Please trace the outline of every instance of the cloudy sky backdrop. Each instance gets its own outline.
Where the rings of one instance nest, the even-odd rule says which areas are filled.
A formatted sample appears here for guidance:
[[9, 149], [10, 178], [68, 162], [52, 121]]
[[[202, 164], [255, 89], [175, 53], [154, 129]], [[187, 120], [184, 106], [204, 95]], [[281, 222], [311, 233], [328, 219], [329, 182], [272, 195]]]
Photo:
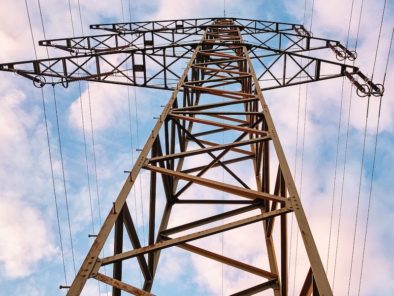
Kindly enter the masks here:
[[[327, 255], [332, 196], [335, 196], [333, 233], [328, 275], [332, 283], [340, 198], [343, 187], [343, 202], [334, 295], [347, 295], [350, 265], [358, 195], [360, 203], [350, 295], [357, 294], [370, 187], [379, 99], [371, 97], [366, 137], [365, 156], [360, 185], [360, 174], [367, 99], [352, 95], [349, 81], [344, 81], [340, 132], [338, 138], [338, 124], [340, 116], [342, 78], [310, 85], [277, 90], [265, 93], [293, 174], [301, 192], [304, 206], [324, 263]], [[63, 159], [76, 265], [78, 269], [92, 241], [88, 236], [99, 228], [99, 207], [94, 208], [92, 225], [88, 191], [96, 203], [97, 196], [90, 122], [93, 122], [99, 193], [101, 197], [101, 216], [107, 214], [124, 178], [123, 171], [130, 169], [137, 155], [136, 148], [142, 147], [162, 104], [166, 103], [170, 93], [90, 83], [91, 113], [87, 99], [88, 85], [81, 83], [91, 189], [88, 189], [79, 87], [75, 85], [67, 89], [44, 87], [49, 132], [64, 248], [67, 282], [72, 281], [74, 274], [71, 246], [69, 238], [58, 131], [61, 135]], [[31, 82], [10, 73], [0, 73], [0, 295], [64, 295], [57, 287], [65, 282], [62, 263], [41, 93]], [[391, 58], [386, 79], [386, 92], [383, 98], [368, 230], [361, 295], [394, 295], [394, 261], [391, 256], [394, 240], [394, 191], [392, 187], [394, 172], [394, 140], [393, 63]], [[220, 0], [184, 1], [176, 0], [128, 1], [70, 0], [73, 22], [72, 27], [68, 1], [52, 0], [27, 0], [35, 42], [44, 38], [38, 6], [40, 2], [47, 37], [51, 39], [69, 36], [82, 34], [78, 5], [79, 1], [84, 34], [101, 33], [88, 30], [88, 24], [128, 20], [132, 21], [223, 16], [224, 1]], [[225, 9], [228, 16], [303, 23], [305, 6], [305, 24], [316, 36], [338, 40], [345, 44], [352, 0], [315, 0], [312, 13], [312, 1], [227, 0]], [[206, 261], [179, 255], [176, 249], [162, 257], [162, 274], [172, 274], [171, 281], [164, 277], [153, 291], [160, 295], [217, 295], [229, 293], [235, 286], [242, 286], [242, 278], [228, 271], [222, 286], [220, 266], [211, 266], [212, 273], [206, 273]], [[364, 8], [361, 15], [357, 65], [370, 76], [372, 72], [383, 6], [387, 3], [373, 81], [382, 82], [390, 43], [394, 4], [392, 0], [354, 0], [349, 43], [350, 50], [355, 47], [361, 4]], [[0, 4], [0, 63], [34, 58], [25, 0], [3, 0]], [[236, 237], [243, 249], [252, 254], [259, 251], [249, 238], [254, 229], [224, 237], [223, 245], [230, 251]], [[139, 213], [139, 232], [146, 228], [146, 215]], [[86, 295], [98, 295], [97, 284], [89, 284]], [[130, 151], [129, 101], [133, 123], [131, 127], [133, 156]], [[292, 232], [292, 248], [293, 255], [291, 269], [293, 273], [296, 232]], [[52, 91], [56, 93], [59, 124], [58, 130]], [[297, 287], [304, 276], [303, 266], [294, 279]], [[347, 128], [349, 122], [346, 168], [343, 174]], [[135, 199], [144, 185], [144, 176], [132, 195]], [[38, 57], [46, 58], [46, 50], [37, 46]], [[49, 49], [50, 56], [67, 54]], [[301, 252], [297, 261], [302, 265], [306, 258]], [[192, 213], [184, 212], [176, 219], [181, 220]], [[305, 145], [303, 163], [301, 149], [303, 140]], [[219, 241], [208, 241], [215, 249]], [[336, 161], [337, 139], [339, 139], [337, 166]], [[335, 61], [333, 53], [324, 57]], [[296, 126], [299, 117], [298, 146]], [[305, 139], [302, 133], [305, 116]], [[302, 187], [300, 169], [303, 164]], [[101, 286], [101, 295], [108, 295]], [[138, 283], [139, 275], [132, 273]]]

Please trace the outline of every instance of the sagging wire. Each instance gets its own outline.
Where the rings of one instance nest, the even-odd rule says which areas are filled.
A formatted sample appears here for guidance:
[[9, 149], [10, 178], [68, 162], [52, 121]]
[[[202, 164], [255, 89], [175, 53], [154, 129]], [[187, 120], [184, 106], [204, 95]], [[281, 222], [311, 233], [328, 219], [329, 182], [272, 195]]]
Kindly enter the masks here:
[[[88, 186], [89, 202], [90, 208], [91, 222], [92, 226], [93, 234], [95, 233], [94, 220], [93, 209], [91, 191], [90, 177], [88, 159], [87, 155], [87, 151], [86, 134], [84, 117], [82, 92], [81, 81], [78, 81], [78, 86], [80, 97], [81, 120], [82, 126], [83, 138], [84, 142], [84, 146], [86, 169], [87, 178]], [[73, 37], [74, 36], [76, 36], [75, 31], [73, 16], [72, 10], [71, 7], [71, 2], [72, 1], [68, 0], [68, 4], [70, 19], [72, 30]], [[79, 2], [78, 0], [78, 4], [79, 6]]]
[[[90, 127], [92, 145], [93, 159], [93, 163], [95, 179], [95, 183], [97, 200], [98, 213], [99, 223], [102, 224], [101, 202], [98, 181], [98, 175], [96, 153], [96, 149], [94, 133], [93, 120], [93, 116], [91, 104], [91, 98], [90, 85], [89, 81], [87, 81], [88, 107], [89, 107]], [[93, 208], [93, 204], [91, 196], [91, 186], [89, 172], [89, 168], [87, 154], [87, 146], [85, 136], [84, 121], [82, 99], [82, 94], [80, 89], [80, 99], [82, 119], [84, 133], [85, 153], [88, 181], [89, 192], [91, 212], [92, 221], [93, 235], [95, 233], [94, 224]], [[85, 36], [84, 31], [84, 27], [82, 19], [82, 13], [81, 9], [80, 0], [77, 0], [79, 19], [82, 35]], [[98, 283], [99, 295], [101, 292], [101, 285], [99, 280]], [[106, 290], [106, 294], [109, 295], [108, 286], [109, 285], [105, 285]], [[107, 272], [106, 267], [104, 265], [104, 273], [106, 276]], [[105, 251], [103, 247], [102, 253], [105, 258]]]
[[[329, 270], [329, 265], [331, 246], [332, 233], [333, 223], [333, 219], [335, 200], [335, 195], [337, 179], [338, 162], [339, 154], [339, 147], [341, 131], [342, 121], [343, 105], [344, 91], [345, 77], [343, 77], [342, 80], [341, 93], [340, 106], [338, 123], [337, 134], [336, 149], [335, 164], [333, 184], [332, 194], [331, 201], [331, 208], [330, 219], [329, 234], [327, 254], [326, 265], [326, 274]], [[345, 47], [348, 48], [349, 41], [350, 35], [350, 31], [352, 22], [354, 5], [354, 0], [352, 0], [351, 5], [347, 33], [346, 43]], [[345, 59], [343, 64], [346, 64]]]
[[[303, 134], [301, 156], [301, 162], [300, 185], [300, 197], [302, 192], [303, 175], [304, 155], [305, 139], [306, 121], [307, 111], [308, 89], [308, 85], [306, 85], [305, 95], [304, 116]], [[296, 142], [295, 165], [294, 163], [295, 171], [295, 175], [294, 179], [296, 183], [297, 164], [298, 148], [299, 124], [300, 120], [299, 120], [301, 97], [301, 84], [299, 90], [297, 118], [297, 129]], [[293, 280], [292, 295], [295, 296], [295, 291], [297, 268], [298, 254], [299, 232], [298, 227], [296, 230], [295, 254]], [[292, 238], [294, 219], [294, 215], [292, 215], [290, 231], [291, 232], [290, 241], [290, 247], [289, 262], [291, 263]], [[305, 25], [306, 19], [306, 11], [307, 1], [305, 0], [304, 2], [303, 25]], [[311, 20], [310, 32], [312, 27], [312, 21], [314, 6], [314, 2], [313, 0]]]
[[[144, 245], [146, 245], [145, 234], [145, 227], [144, 210], [142, 192], [142, 177], [143, 176], [139, 175], [139, 179], [140, 191], [139, 189], [140, 197], [141, 217], [142, 223], [143, 237], [143, 241]], [[138, 146], [140, 142], [139, 139], [140, 139], [139, 134], [139, 121], [137, 107], [137, 103], [136, 99], [137, 95], [136, 87], [134, 87], [134, 101], [136, 124], [136, 132], [137, 142]]]
[[[367, 213], [365, 228], [364, 234], [362, 254], [361, 267], [358, 288], [358, 294], [360, 296], [362, 279], [364, 267], [365, 254], [369, 223], [372, 198], [373, 181], [374, 177], [375, 170], [377, 149], [378, 143], [378, 139], [380, 124], [380, 120], [382, 103], [383, 95], [381, 95], [379, 100], [378, 119], [375, 134], [374, 151], [371, 176], [369, 190]], [[388, 67], [390, 58], [390, 54], [392, 46], [394, 33], [394, 27], [392, 31], [387, 59], [385, 69], [383, 81], [383, 87], [385, 84], [386, 76], [388, 71]]]
[[[358, 193], [357, 200], [356, 217], [353, 236], [352, 251], [350, 269], [348, 282], [347, 295], [350, 295], [350, 290], [352, 275], [354, 259], [355, 244], [357, 232], [359, 213], [360, 200], [362, 183], [363, 170], [364, 166], [365, 150], [366, 137], [368, 125], [370, 100], [371, 96], [369, 94], [368, 98], [366, 114], [364, 131], [363, 146], [361, 163]], [[372, 71], [371, 79], [372, 81], [375, 73], [377, 58], [380, 42], [386, 6], [387, 0], [384, 0], [384, 4], [383, 6], [378, 37], [375, 54]], [[380, 101], [381, 103], [381, 98]]]
[[[346, 172], [348, 149], [348, 145], [350, 125], [350, 120], [352, 103], [353, 87], [350, 90], [349, 104], [348, 111], [347, 126], [345, 144], [344, 159], [342, 173], [342, 180], [341, 189], [338, 218], [337, 233], [335, 249], [334, 262], [333, 278], [332, 283], [332, 289], [334, 290], [335, 286], [336, 272], [338, 253], [341, 224], [344, 189]], [[358, 20], [357, 30], [355, 44], [354, 51], [357, 52], [361, 24], [364, 2], [364, 0], [362, 0]], [[355, 62], [354, 60], [353, 65], [354, 67]]]
[[[130, 143], [131, 147], [131, 156], [132, 164], [134, 164], [133, 138], [132, 131], [132, 115], [131, 106], [130, 91], [130, 87], [127, 87], [128, 110], [129, 122]], [[138, 233], [139, 225], [138, 209], [137, 202], [137, 192], [135, 183], [133, 187], [134, 195], [134, 205], [136, 222], [137, 228]], [[139, 126], [136, 105], [136, 89], [134, 86], [134, 104], [136, 117], [137, 127], [136, 133], [137, 139], [137, 147], [139, 144]], [[132, 20], [132, 4], [133, 4], [131, 0], [129, 0], [128, 3], [129, 19], [130, 24]], [[145, 245], [145, 238], [144, 217], [142, 211], [141, 215], [143, 227], [143, 235], [142, 233], [144, 245]], [[140, 200], [142, 205], [142, 187], [141, 176], [139, 176], [140, 182]], [[142, 271], [140, 271], [139, 274], [140, 286], [142, 286]], [[125, 22], [125, 17], [123, 11], [123, 5], [122, 8], [122, 12], [123, 22]], [[130, 73], [130, 70], [126, 71]]]
[[[56, 212], [58, 231], [60, 243], [64, 276], [66, 285], [67, 285], [67, 276], [65, 262], [64, 249], [60, 223], [59, 210], [58, 202], [54, 177], [53, 165], [52, 152], [50, 147], [50, 143], [48, 127], [48, 122], [45, 103], [45, 97], [43, 89], [41, 89], [41, 93], [44, 115], [46, 131], [47, 139], [47, 143], [49, 155], [52, 183], [54, 194]], [[65, 198], [67, 213], [69, 230], [70, 236], [70, 240], [74, 272], [76, 272], [75, 265], [74, 248], [73, 246], [72, 235], [68, 204], [67, 190], [66, 187], [62, 153], [61, 146], [60, 133], [58, 133], [59, 145], [61, 154], [61, 162], [63, 177], [63, 182], [65, 193]], [[25, 4], [30, 30], [33, 45], [36, 61], [38, 58], [32, 26], [29, 8], [27, 0], [25, 0]], [[41, 10], [41, 6], [39, 5], [40, 10], [41, 22], [43, 19]], [[44, 26], [42, 21], [43, 30], [45, 35], [45, 31]], [[58, 130], [59, 132], [59, 125]]]

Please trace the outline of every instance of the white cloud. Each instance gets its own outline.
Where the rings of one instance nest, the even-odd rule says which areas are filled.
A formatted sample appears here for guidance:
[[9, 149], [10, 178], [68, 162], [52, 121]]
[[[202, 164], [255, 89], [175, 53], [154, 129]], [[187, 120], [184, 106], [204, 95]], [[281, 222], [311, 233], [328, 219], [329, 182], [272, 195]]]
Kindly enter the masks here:
[[48, 226], [42, 216], [44, 213], [26, 203], [20, 200], [15, 196], [1, 196], [0, 201], [0, 235], [4, 238], [0, 244], [0, 265], [3, 270], [2, 274], [9, 278], [14, 278], [23, 277], [31, 274], [38, 269], [37, 262], [50, 260], [55, 254], [55, 249], [52, 243], [52, 235]]

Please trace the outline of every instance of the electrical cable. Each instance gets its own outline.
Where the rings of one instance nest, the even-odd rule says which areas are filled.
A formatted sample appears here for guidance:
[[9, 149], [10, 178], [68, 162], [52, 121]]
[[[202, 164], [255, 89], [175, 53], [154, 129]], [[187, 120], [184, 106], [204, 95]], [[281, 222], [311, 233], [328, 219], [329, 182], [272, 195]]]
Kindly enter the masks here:
[[[328, 245], [326, 265], [326, 274], [329, 270], [329, 261], [330, 257], [331, 243], [333, 223], [333, 219], [335, 200], [335, 196], [337, 176], [338, 165], [339, 151], [339, 147], [341, 131], [342, 119], [343, 104], [344, 92], [345, 77], [343, 77], [342, 80], [341, 92], [340, 107], [338, 123], [337, 134], [336, 148], [335, 165], [334, 173], [333, 186], [331, 201], [331, 208], [330, 219], [329, 234]], [[348, 48], [349, 40], [350, 36], [350, 32], [352, 21], [353, 16], [354, 0], [352, 0], [351, 5], [347, 33], [345, 48]], [[345, 59], [343, 64], [346, 64]]]
[[[343, 200], [344, 190], [346, 171], [348, 151], [348, 141], [349, 137], [350, 121], [352, 102], [353, 88], [351, 88], [349, 100], [348, 114], [347, 123], [346, 138], [345, 143], [344, 160], [342, 172], [342, 179], [340, 199], [338, 219], [337, 229], [337, 233], [335, 249], [334, 262], [334, 267], [333, 274], [332, 287], [333, 291], [335, 287], [336, 271], [339, 246], [340, 231], [341, 227], [342, 211]], [[357, 30], [355, 42], [355, 46], [354, 51], [357, 51], [361, 24], [363, 8], [364, 4], [364, 0], [362, 0], [358, 20]], [[353, 60], [353, 67], [355, 63]]]
[[[306, 85], [305, 92], [304, 120], [303, 133], [302, 143], [301, 158], [301, 162], [300, 185], [300, 191], [299, 195], [301, 196], [302, 190], [303, 175], [304, 155], [305, 140], [306, 120], [307, 112], [308, 90], [308, 85]], [[298, 252], [299, 234], [299, 230], [297, 226], [296, 233], [295, 252], [294, 267], [293, 280], [292, 295], [295, 296], [295, 290], [297, 270]], [[299, 88], [298, 112], [297, 117], [297, 131], [296, 148], [295, 171], [296, 175], [296, 167], [298, 152], [298, 147], [299, 117], [300, 100], [301, 94], [301, 84]], [[306, 17], [306, 11], [307, 1], [305, 0], [304, 2], [303, 25], [305, 27]], [[314, 6], [314, 2], [313, 0], [311, 20], [310, 32], [312, 27], [312, 21]], [[292, 215], [291, 226], [291, 234], [293, 227], [294, 215]], [[290, 262], [292, 246], [290, 242], [290, 249], [289, 262]], [[292, 241], [292, 234], [291, 239]]]
[[[133, 165], [134, 163], [134, 149], [133, 145], [132, 124], [132, 115], [131, 106], [130, 91], [130, 87], [127, 87], [128, 110], [129, 124], [130, 141], [131, 153], [131, 159]], [[139, 223], [138, 211], [137, 202], [137, 192], [135, 184], [134, 184], [133, 188], [134, 194], [134, 205], [135, 213], [134, 211], [137, 228], [136, 232], [137, 231], [138, 233]], [[131, 24], [132, 18], [132, 4], [131, 0], [128, 1], [129, 13], [129, 21]], [[140, 286], [142, 286], [142, 272], [140, 269], [139, 276], [140, 282]], [[134, 99], [135, 109], [136, 107], [136, 95], [135, 86], [134, 88]], [[130, 69], [128, 69], [127, 72], [130, 73]], [[138, 144], [138, 138], [137, 140], [137, 146]], [[144, 233], [142, 237], [145, 237]], [[137, 129], [137, 134], [138, 132], [138, 127]], [[123, 21], [125, 22], [125, 18]]]
[[[49, 133], [47, 113], [46, 109], [44, 92], [42, 88], [41, 89], [42, 103], [44, 116], [48, 150], [50, 163], [51, 177], [54, 196], [55, 203], [55, 207], [57, 222], [57, 226], [58, 230], [62, 261], [65, 284], [68, 285], [67, 273], [66, 270], [64, 250], [63, 241], [61, 230], [60, 221], [58, 201], [55, 182], [53, 166], [52, 151], [51, 152]], [[46, 40], [46, 33], [44, 25], [42, 12], [41, 7], [40, 0], [37, 1], [39, 9], [41, 22], [44, 37]], [[34, 38], [31, 25], [29, 9], [28, 8], [27, 2], [25, 2], [29, 19], [30, 31], [32, 38], [34, 50], [36, 55], [37, 60], [37, 56], [35, 46]], [[49, 59], [49, 53], [47, 47], [46, 49], [47, 55]]]
[[[143, 241], [144, 245], [146, 244], [145, 235], [145, 227], [144, 210], [142, 192], [142, 178], [140, 173], [138, 177], [139, 178], [139, 182], [140, 188], [139, 192], [140, 194], [140, 201], [141, 215], [143, 235]], [[137, 142], [138, 146], [140, 142], [139, 139], [140, 139], [139, 134], [139, 120], [138, 115], [136, 98], [137, 96], [136, 88], [134, 86], [134, 105], [135, 109], [136, 127], [136, 132]]]
[[[70, 242], [71, 248], [74, 273], [76, 273], [75, 262], [74, 249], [72, 237], [71, 225], [69, 211], [68, 202], [68, 198], [65, 179], [64, 167], [63, 156], [61, 147], [61, 141], [58, 122], [58, 118], [57, 121], [58, 136], [60, 152], [61, 159], [61, 163], [63, 178], [63, 182], [65, 194], [65, 198], [67, 214], [69, 231], [70, 237]], [[35, 42], [30, 15], [29, 9], [28, 5], [27, 0], [25, 0], [25, 4], [28, 17], [29, 24], [31, 36], [33, 44], [34, 54], [35, 52], [35, 58], [38, 59], [36, 47]], [[45, 104], [45, 99], [43, 90], [41, 92], [43, 101]], [[64, 265], [63, 267], [65, 274], [65, 279], [66, 281], [66, 276], [65, 267]], [[57, 115], [57, 108], [56, 110], [56, 117]], [[56, 204], [56, 209], [58, 209], [57, 206]], [[49, 141], [49, 137], [47, 140]], [[60, 226], [59, 224], [59, 228], [60, 230]], [[56, 103], [55, 106], [56, 108]]]
[[[93, 208], [91, 190], [90, 174], [88, 158], [87, 150], [86, 133], [84, 116], [83, 105], [82, 87], [80, 81], [78, 81], [78, 88], [80, 96], [81, 121], [82, 125], [82, 130], [84, 145], [84, 150], [86, 167], [86, 171], [88, 187], [89, 202], [90, 208], [91, 221], [93, 234], [95, 233], [94, 220]], [[72, 33], [74, 37], [76, 36], [75, 31], [71, 6], [71, 2], [72, 1], [68, 0], [68, 5], [69, 9], [70, 19], [72, 29]], [[81, 28], [81, 29], [83, 33], [83, 28], [81, 16], [80, 14]], [[80, 13], [80, 5], [79, 0], [78, 1], [78, 7]]]
[[[378, 139], [380, 123], [381, 110], [382, 104], [383, 95], [381, 95], [379, 99], [379, 103], [378, 118], [375, 135], [374, 150], [372, 168], [369, 190], [367, 213], [365, 229], [364, 234], [362, 254], [361, 267], [358, 288], [358, 295], [360, 295], [361, 287], [363, 272], [366, 246], [368, 230], [370, 215], [370, 211], [372, 199], [373, 182], [375, 170], [377, 149], [378, 143]], [[387, 59], [386, 63], [384, 76], [382, 85], [384, 87], [388, 70], [390, 55], [391, 50], [393, 41], [394, 27], [392, 31]]]
[[120, 0], [121, 9], [121, 13], [123, 22], [125, 22], [125, 15], [123, 5], [123, 0]]
[[[371, 96], [369, 94], [368, 98], [366, 114], [364, 131], [363, 146], [361, 162], [358, 193], [357, 199], [357, 203], [355, 223], [354, 230], [352, 247], [352, 251], [350, 269], [348, 282], [347, 295], [351, 294], [350, 293], [350, 289], [353, 269], [354, 257], [355, 245], [359, 216], [360, 198], [361, 194], [362, 180], [364, 164], [365, 156], [365, 151], [366, 137], [368, 125], [370, 100]], [[380, 43], [382, 29], [386, 6], [386, 0], [384, 0], [384, 6], [383, 4], [382, 14], [379, 31], [376, 49], [375, 54], [372, 71], [371, 79], [373, 82], [373, 77], [374, 77], [377, 59], [378, 52]]]
[[[93, 117], [91, 99], [90, 85], [89, 81], [86, 81], [87, 86], [88, 102], [90, 122], [90, 127], [92, 147], [93, 157], [93, 165], [95, 180], [96, 194], [97, 200], [98, 216], [100, 225], [102, 224], [102, 220], [101, 205], [98, 177], [97, 163], [96, 154], [95, 139], [94, 134]], [[87, 171], [90, 202], [92, 222], [93, 233], [95, 233], [94, 227], [93, 204], [91, 194], [91, 186], [89, 174], [89, 168], [87, 154], [87, 146], [85, 136], [85, 128], [84, 131], [85, 156]], [[85, 36], [84, 31], [84, 27], [82, 19], [82, 13], [81, 9], [80, 0], [77, 1], [78, 7], [79, 18], [82, 36]], [[83, 115], [82, 94], [80, 89], [82, 122], [84, 122]], [[99, 280], [98, 283], [99, 294], [101, 294], [101, 285]], [[106, 290], [106, 294], [109, 295], [108, 285], [105, 285]], [[107, 272], [106, 267], [104, 265], [104, 273], [106, 276]], [[105, 252], [103, 247], [102, 254], [105, 258]], [[81, 87], [80, 84], [79, 82], [79, 87]]]
[[[301, 85], [299, 85], [298, 99], [297, 110], [297, 114], [296, 135], [296, 145], [295, 149], [294, 168], [294, 181], [296, 184], [297, 172], [297, 167], [298, 149], [299, 133], [300, 113], [301, 93]], [[290, 248], [289, 249], [289, 263], [291, 264], [292, 253], [293, 237], [293, 233], [294, 215], [291, 215], [290, 237], [289, 244]]]

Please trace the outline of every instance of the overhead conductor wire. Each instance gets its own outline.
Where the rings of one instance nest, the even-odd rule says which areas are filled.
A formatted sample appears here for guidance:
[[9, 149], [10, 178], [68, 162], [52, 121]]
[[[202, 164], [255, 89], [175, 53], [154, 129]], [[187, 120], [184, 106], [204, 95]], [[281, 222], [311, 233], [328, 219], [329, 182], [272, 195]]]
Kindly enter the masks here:
[[[86, 135], [84, 114], [83, 107], [82, 88], [81, 83], [78, 79], [78, 85], [80, 97], [80, 98], [81, 120], [84, 144], [84, 148], [85, 162], [87, 179], [88, 187], [89, 202], [90, 208], [91, 223], [93, 235], [95, 232], [94, 218], [92, 201], [91, 186], [89, 170], [89, 165], [87, 151]], [[71, 24], [73, 36], [75, 37], [75, 30], [73, 21], [73, 17], [70, 0], [68, 0], [69, 7], [69, 11]], [[79, 6], [79, 2], [78, 0], [78, 4]]]
[[[99, 223], [102, 224], [101, 201], [99, 188], [96, 152], [95, 138], [94, 133], [93, 117], [91, 99], [90, 84], [87, 80], [87, 88], [88, 100], [90, 123], [91, 137], [93, 157], [93, 163], [95, 179], [95, 183], [97, 200], [98, 213]], [[95, 232], [94, 228], [93, 215], [93, 204], [91, 195], [89, 171], [89, 168], [87, 156], [87, 146], [85, 136], [85, 128], [84, 131], [85, 156], [88, 180], [89, 191], [90, 203], [92, 222], [92, 226], [93, 232]], [[80, 0], [77, 1], [78, 7], [78, 12], [80, 24], [81, 28], [82, 36], [85, 36], [84, 31], [84, 27], [82, 19], [82, 13], [81, 9]], [[81, 88], [80, 87], [81, 106], [81, 110], [83, 126], [84, 127], [83, 111], [82, 104], [82, 99]], [[101, 285], [98, 280], [99, 295], [101, 292]], [[105, 285], [106, 290], [106, 294], [109, 295], [108, 285]], [[104, 266], [104, 274], [107, 274], [106, 266]], [[102, 251], [102, 255], [105, 256], [105, 252], [103, 247]]]
[[[41, 93], [43, 109], [44, 116], [45, 126], [47, 141], [47, 146], [49, 155], [51, 175], [52, 184], [55, 204], [55, 208], [57, 221], [57, 226], [58, 230], [60, 247], [61, 251], [63, 269], [64, 277], [66, 285], [68, 284], [66, 269], [64, 251], [63, 241], [60, 224], [59, 209], [55, 183], [53, 165], [52, 153], [50, 145], [49, 131], [48, 126], [48, 121], [45, 102], [45, 97], [42, 87], [41, 89]], [[31, 21], [29, 8], [27, 0], [25, 0], [25, 5], [29, 24], [31, 37], [36, 60], [38, 58], [37, 53], [33, 31]], [[41, 21], [42, 21], [41, 7], [40, 9]], [[43, 27], [45, 37], [44, 25]], [[43, 21], [42, 24], [43, 26]]]
[[[132, 120], [131, 122], [132, 116], [131, 106], [130, 91], [130, 87], [127, 87], [128, 110], [129, 124], [130, 141], [131, 155], [131, 160], [133, 165], [134, 163], [134, 157], [132, 129]], [[139, 220], [137, 206], [137, 192], [135, 184], [134, 184], [133, 188], [134, 194], [134, 204], [136, 223], [137, 227], [137, 231], [138, 233], [139, 224]], [[131, 25], [132, 17], [132, 4], [131, 0], [129, 0], [128, 3], [129, 19], [130, 25], [130, 29], [132, 29], [132, 23]], [[136, 90], [134, 86], [134, 102], [135, 110], [137, 113], [136, 108]], [[140, 285], [142, 286], [142, 271], [140, 271], [139, 274]], [[123, 22], [125, 22], [125, 17], [124, 15], [122, 2], [121, 1], [122, 9]], [[139, 142], [138, 137], [138, 121], [137, 124], [137, 146]], [[142, 203], [142, 194], [140, 194], [140, 199]], [[132, 36], [133, 36], [131, 33], [131, 42], [133, 42]], [[140, 180], [140, 186], [142, 191], [142, 189], [141, 182]], [[145, 234], [143, 230], [143, 237], [145, 237]], [[130, 70], [128, 70], [128, 73], [130, 73]], [[138, 120], [138, 117], [135, 119]], [[143, 221], [143, 217], [142, 215], [142, 219]]]
[[[357, 200], [356, 217], [353, 236], [352, 249], [350, 269], [348, 282], [347, 295], [350, 295], [350, 291], [354, 260], [355, 246], [356, 237], [358, 224], [360, 201], [362, 182], [363, 170], [364, 166], [365, 154], [365, 149], [367, 129], [368, 125], [370, 100], [371, 96], [369, 94], [368, 98], [364, 130], [363, 147], [361, 163], [358, 193]], [[382, 14], [379, 31], [376, 49], [375, 54], [372, 71], [371, 80], [372, 82], [374, 77], [378, 52], [380, 43], [382, 29], [385, 12], [386, 4], [386, 0], [384, 0], [384, 6], [383, 4]]]
[[[370, 215], [370, 211], [372, 199], [373, 182], [375, 170], [378, 141], [380, 122], [381, 111], [383, 95], [381, 95], [379, 99], [379, 104], [378, 119], [375, 134], [374, 150], [373, 159], [372, 170], [369, 189], [368, 204], [367, 216], [366, 221], [363, 242], [361, 268], [358, 287], [358, 295], [360, 295], [364, 266], [365, 256], [366, 244], [367, 240], [368, 230]], [[388, 68], [393, 40], [394, 28], [393, 28], [390, 41], [389, 49], [387, 57], [383, 81], [382, 85], [384, 89]]]
[[[303, 186], [303, 182], [304, 160], [305, 143], [306, 125], [307, 110], [308, 100], [308, 84], [306, 84], [305, 91], [304, 117], [303, 128], [302, 144], [301, 153], [301, 160], [300, 183], [300, 195], [301, 197]], [[295, 293], [295, 289], [297, 270], [298, 252], [299, 232], [297, 227], [296, 235], [295, 250], [294, 269], [293, 278], [293, 282], [292, 295], [296, 294]], [[314, 0], [312, 2], [310, 22], [309, 32], [313, 31], [312, 30], [313, 19], [314, 9]], [[304, 8], [303, 25], [305, 25], [306, 19], [306, 0], [304, 2]], [[297, 124], [297, 135], [298, 133], [298, 122]], [[298, 135], [297, 137], [297, 145], [298, 143]], [[300, 96], [300, 89], [299, 94]]]
[[[332, 232], [333, 224], [333, 219], [335, 200], [335, 195], [337, 179], [338, 162], [339, 154], [339, 147], [341, 131], [342, 120], [343, 106], [344, 91], [345, 77], [343, 77], [342, 80], [341, 92], [340, 107], [338, 123], [337, 134], [336, 149], [335, 164], [333, 184], [332, 194], [331, 201], [331, 206], [330, 221], [329, 232], [328, 245], [326, 265], [326, 274], [329, 270], [329, 263], [331, 247]], [[351, 25], [353, 16], [354, 0], [352, 0], [351, 5], [347, 33], [345, 48], [348, 48], [350, 33]], [[343, 63], [345, 66], [346, 62], [346, 58], [345, 56]]]
[[[298, 154], [299, 134], [300, 113], [301, 97], [301, 91], [302, 85], [300, 84], [298, 88], [298, 96], [297, 113], [296, 134], [296, 145], [295, 149], [294, 166], [294, 179], [296, 182], [297, 174], [297, 166], [298, 160], [297, 162]], [[289, 254], [289, 261], [291, 264], [292, 252], [293, 227], [294, 221], [294, 215], [291, 216], [290, 238], [289, 243], [290, 247]], [[306, 0], [304, 2], [303, 24], [304, 26], [305, 24], [306, 8]]]
[[[342, 173], [342, 180], [340, 197], [339, 208], [338, 220], [337, 229], [335, 249], [334, 258], [334, 266], [333, 273], [332, 288], [334, 291], [335, 287], [336, 271], [338, 254], [339, 246], [340, 231], [341, 227], [342, 211], [345, 180], [347, 163], [348, 151], [349, 132], [350, 128], [350, 122], [352, 102], [353, 88], [351, 88], [350, 93], [349, 100], [348, 115], [347, 122], [346, 137], [345, 144], [344, 159]], [[358, 20], [357, 31], [356, 35], [354, 51], [356, 52], [358, 48], [359, 35], [360, 31], [363, 10], [364, 0], [362, 0]], [[353, 60], [353, 67], [355, 63]]]

